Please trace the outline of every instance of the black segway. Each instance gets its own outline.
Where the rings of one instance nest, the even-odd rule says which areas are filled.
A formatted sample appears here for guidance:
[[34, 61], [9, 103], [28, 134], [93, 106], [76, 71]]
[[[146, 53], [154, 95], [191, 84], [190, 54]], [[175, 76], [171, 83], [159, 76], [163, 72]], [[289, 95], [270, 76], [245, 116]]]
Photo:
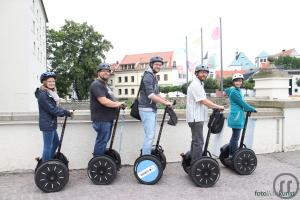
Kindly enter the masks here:
[[230, 162], [225, 161], [229, 156], [229, 144], [227, 144], [220, 148], [220, 154], [219, 158], [222, 164], [227, 167], [231, 168], [239, 174], [244, 175], [248, 175], [252, 173], [256, 169], [257, 163], [257, 159], [254, 151], [250, 149], [248, 149], [244, 143], [244, 140], [247, 126], [248, 120], [251, 114], [251, 112], [247, 112], [240, 142], [239, 148], [234, 154]]
[[88, 176], [94, 184], [99, 185], [107, 185], [111, 183], [115, 178], [117, 174], [117, 171], [119, 171], [121, 167], [121, 159], [120, 155], [116, 150], [112, 149], [113, 144], [116, 131], [119, 117], [120, 113], [120, 107], [117, 112], [117, 116], [114, 124], [112, 136], [109, 148], [107, 148], [103, 156], [97, 156], [93, 158], [89, 161], [87, 170]]
[[220, 111], [216, 109], [214, 109], [212, 115], [212, 117], [210, 117], [208, 133], [207, 134], [205, 145], [202, 155], [202, 157], [191, 165], [191, 158], [190, 151], [189, 151], [185, 154], [183, 153], [181, 154], [182, 158], [182, 166], [184, 170], [187, 174], [189, 174], [193, 181], [197, 186], [204, 187], [210, 187], [214, 185], [218, 180], [220, 176], [220, 170], [218, 162], [213, 158], [212, 159], [211, 153], [207, 150], [208, 148], [211, 132], [212, 134], [210, 126], [211, 127], [215, 123], [216, 115], [220, 113]]
[[35, 183], [39, 189], [40, 189], [44, 192], [57, 192], [63, 189], [68, 182], [69, 178], [68, 160], [61, 151], [61, 147], [67, 120], [67, 116], [66, 116], [63, 124], [58, 150], [53, 159], [46, 161], [42, 161], [42, 159], [37, 159], [38, 163], [35, 169]]
[[[164, 110], [164, 112], [159, 132], [157, 139], [156, 145], [152, 147], [151, 155], [140, 155], [136, 160], [134, 164], [134, 174], [136, 178], [140, 183], [148, 185], [152, 185], [157, 183], [160, 179], [166, 166], [166, 158], [162, 146], [159, 144], [164, 124], [167, 111], [167, 106]], [[174, 100], [173, 105], [177, 104]]]

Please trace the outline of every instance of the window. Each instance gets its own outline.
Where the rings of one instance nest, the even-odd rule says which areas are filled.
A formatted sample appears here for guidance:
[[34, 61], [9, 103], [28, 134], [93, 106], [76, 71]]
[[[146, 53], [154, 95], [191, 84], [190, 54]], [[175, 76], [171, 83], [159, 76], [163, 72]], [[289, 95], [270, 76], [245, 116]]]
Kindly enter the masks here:
[[122, 77], [118, 77], [118, 82], [121, 83], [122, 79]]
[[160, 81], [160, 75], [157, 75], [157, 80]]
[[33, 32], [35, 35], [35, 28], [36, 30], [35, 25], [35, 21], [33, 19]]
[[164, 74], [164, 81], [168, 81], [168, 74]]
[[131, 76], [131, 82], [134, 82], [134, 76]]
[[122, 90], [120, 89], [118, 89], [118, 95], [122, 95]]
[[36, 53], [36, 43], [34, 41], [33, 46], [33, 52], [35, 56]]
[[125, 76], [125, 82], [128, 82], [128, 78], [129, 77]]
[[131, 95], [134, 95], [135, 91], [134, 89], [131, 89]]
[[125, 95], [128, 95], [128, 89], [125, 89]]

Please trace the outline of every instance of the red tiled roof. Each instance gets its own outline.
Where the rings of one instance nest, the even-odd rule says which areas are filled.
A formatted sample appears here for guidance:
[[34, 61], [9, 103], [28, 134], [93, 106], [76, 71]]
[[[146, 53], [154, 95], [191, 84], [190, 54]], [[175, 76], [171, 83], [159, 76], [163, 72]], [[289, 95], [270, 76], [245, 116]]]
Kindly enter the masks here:
[[279, 53], [273, 55], [273, 57], [286, 56], [293, 56], [297, 55], [297, 50], [296, 52], [295, 48], [287, 50], [283, 50]]
[[163, 58], [163, 60], [167, 62], [168, 66], [166, 67], [171, 68], [172, 68], [173, 62], [172, 64], [173, 56], [173, 52], [171, 51], [169, 52], [158, 52], [148, 53], [138, 54], [126, 55], [120, 63], [120, 65], [127, 64], [147, 63], [149, 63], [150, 58], [154, 56], [159, 56]]
[[[233, 74], [238, 73], [244, 74], [245, 72], [245, 70], [225, 70], [227, 71], [223, 71], [223, 76], [224, 78], [231, 77]], [[216, 79], [220, 79], [221, 77], [221, 72], [220, 70], [216, 70], [215, 73]]]

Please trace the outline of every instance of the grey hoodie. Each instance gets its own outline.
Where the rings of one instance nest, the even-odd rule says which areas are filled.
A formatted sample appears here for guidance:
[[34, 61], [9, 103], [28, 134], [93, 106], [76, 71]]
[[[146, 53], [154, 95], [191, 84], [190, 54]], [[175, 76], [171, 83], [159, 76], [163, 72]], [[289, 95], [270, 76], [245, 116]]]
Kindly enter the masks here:
[[153, 72], [152, 68], [149, 67], [145, 72], [143, 78], [141, 86], [139, 101], [139, 110], [144, 111], [152, 111], [156, 112], [157, 109], [156, 104], [156, 103], [151, 100], [151, 98], [153, 95], [157, 95], [159, 94], [159, 90], [158, 83], [157, 79]]

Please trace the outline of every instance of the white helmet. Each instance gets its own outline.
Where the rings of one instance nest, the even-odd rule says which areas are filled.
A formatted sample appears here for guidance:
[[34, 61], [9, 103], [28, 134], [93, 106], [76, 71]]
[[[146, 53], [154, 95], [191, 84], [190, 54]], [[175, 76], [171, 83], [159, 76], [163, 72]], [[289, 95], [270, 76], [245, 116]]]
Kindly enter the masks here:
[[233, 81], [236, 79], [240, 79], [244, 80], [244, 78], [243, 74], [237, 73], [233, 75], [232, 80]]

